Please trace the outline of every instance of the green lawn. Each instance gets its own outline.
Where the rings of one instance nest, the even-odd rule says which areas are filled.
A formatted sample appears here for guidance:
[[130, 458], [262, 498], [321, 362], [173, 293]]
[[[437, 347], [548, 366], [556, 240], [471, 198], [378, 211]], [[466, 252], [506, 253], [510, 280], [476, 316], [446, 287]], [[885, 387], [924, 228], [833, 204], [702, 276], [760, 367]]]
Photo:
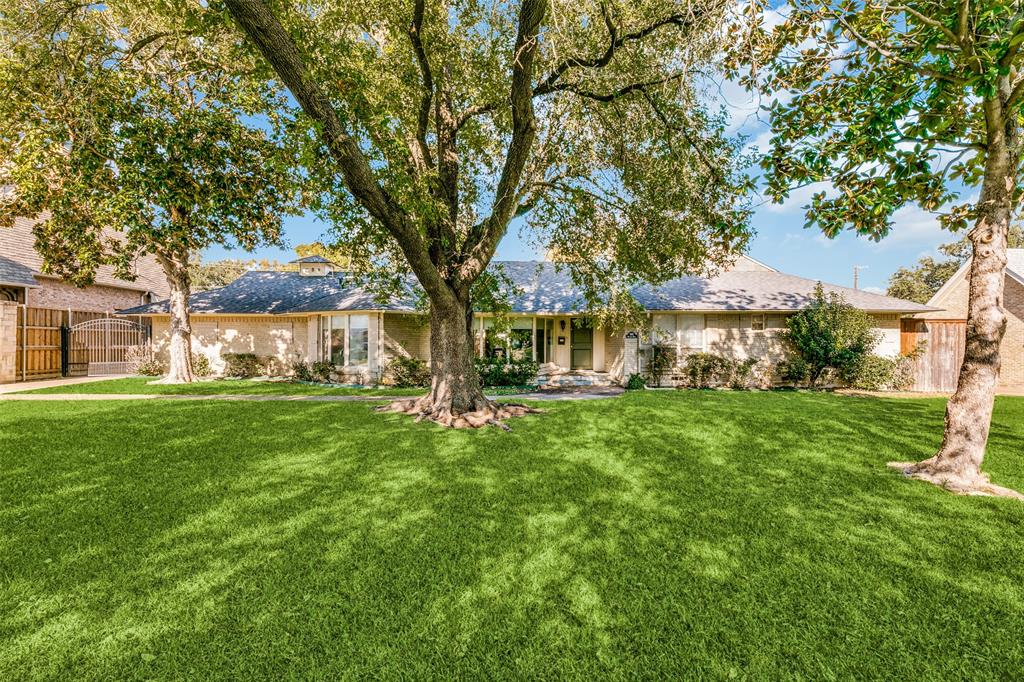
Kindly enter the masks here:
[[[886, 461], [922, 458], [938, 446], [943, 401], [879, 399], [800, 393], [646, 392], [611, 400], [545, 404], [546, 413], [512, 421], [513, 430], [449, 431], [402, 416], [375, 414], [363, 403], [113, 401], [105, 402], [0, 402], [0, 679], [407, 678], [813, 678], [1019, 678], [1024, 666], [1024, 506], [1013, 500], [957, 497], [886, 469]], [[986, 467], [1001, 485], [1024, 489], [1024, 399], [1000, 398]]]
[[25, 393], [67, 394], [144, 394], [181, 395], [211, 395], [234, 394], [257, 395], [373, 395], [387, 396], [420, 395], [427, 391], [422, 388], [404, 388], [336, 387], [280, 381], [269, 381], [238, 379], [203, 380], [188, 384], [154, 384], [155, 377], [132, 377], [128, 378], [106, 380], [39, 389], [19, 391]]

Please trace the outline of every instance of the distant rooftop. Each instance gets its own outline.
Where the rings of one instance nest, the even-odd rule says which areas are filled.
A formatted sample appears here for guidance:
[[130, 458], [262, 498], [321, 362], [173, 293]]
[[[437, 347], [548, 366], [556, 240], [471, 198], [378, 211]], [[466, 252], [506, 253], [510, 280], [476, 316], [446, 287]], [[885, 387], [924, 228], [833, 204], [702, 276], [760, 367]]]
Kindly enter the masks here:
[[289, 262], [295, 264], [333, 264], [333, 262], [322, 256], [318, 255], [311, 255], [294, 260]]

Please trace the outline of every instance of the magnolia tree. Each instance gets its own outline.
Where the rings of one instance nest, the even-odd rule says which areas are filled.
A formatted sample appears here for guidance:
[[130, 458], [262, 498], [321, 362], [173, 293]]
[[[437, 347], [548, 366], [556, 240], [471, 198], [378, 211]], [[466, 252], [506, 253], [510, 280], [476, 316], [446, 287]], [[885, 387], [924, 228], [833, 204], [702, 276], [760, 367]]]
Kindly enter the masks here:
[[328, 218], [338, 225], [355, 269], [390, 274], [396, 283], [404, 273], [413, 272], [429, 303], [432, 380], [428, 396], [392, 406], [446, 424], [479, 425], [511, 413], [484, 398], [473, 363], [472, 300], [499, 243], [517, 216], [535, 244], [551, 247], [596, 304], [622, 300], [623, 284], [640, 276], [653, 281], [718, 265], [747, 242], [746, 209], [739, 199], [750, 184], [737, 170], [738, 144], [724, 135], [721, 119], [703, 108], [696, 84], [703, 82], [720, 41], [725, 0], [553, 1], [535, 0], [501, 3], [467, 0], [439, 3], [410, 0], [322, 1], [224, 0], [230, 15], [300, 104], [310, 123], [308, 154]]
[[[890, 232], [894, 210], [910, 203], [941, 214], [941, 221], [950, 230], [968, 229], [971, 255], [966, 351], [956, 391], [947, 404], [943, 443], [935, 456], [915, 464], [899, 465], [910, 476], [937, 483], [959, 493], [1017, 494], [992, 484], [981, 470], [1000, 367], [999, 347], [1008, 321], [1002, 305], [1008, 228], [1020, 201], [1021, 143], [1021, 108], [1024, 101], [1024, 20], [1019, 3], [977, 0], [927, 0], [915, 2], [812, 2], [797, 0], [772, 13], [781, 19], [769, 28], [763, 2], [747, 6], [747, 22], [738, 23], [736, 66], [752, 87], [787, 96], [771, 103], [772, 146], [764, 161], [769, 195], [782, 201], [794, 187], [825, 183], [807, 207], [807, 218], [831, 237], [848, 228], [877, 240]], [[967, 203], [956, 204], [956, 186], [967, 187]]]
[[265, 79], [253, 77], [259, 66], [238, 48], [228, 27], [201, 2], [182, 2], [156, 13], [137, 3], [34, 2], [9, 1], [0, 17], [0, 182], [12, 190], [0, 206], [0, 226], [20, 215], [40, 217], [34, 231], [45, 269], [78, 284], [90, 284], [100, 264], [113, 265], [119, 276], [131, 279], [136, 258], [151, 253], [163, 268], [170, 291], [170, 361], [165, 383], [192, 381], [189, 309], [189, 254], [213, 244], [237, 244], [247, 248], [278, 240], [281, 216], [296, 203], [295, 164], [279, 141], [286, 101]]

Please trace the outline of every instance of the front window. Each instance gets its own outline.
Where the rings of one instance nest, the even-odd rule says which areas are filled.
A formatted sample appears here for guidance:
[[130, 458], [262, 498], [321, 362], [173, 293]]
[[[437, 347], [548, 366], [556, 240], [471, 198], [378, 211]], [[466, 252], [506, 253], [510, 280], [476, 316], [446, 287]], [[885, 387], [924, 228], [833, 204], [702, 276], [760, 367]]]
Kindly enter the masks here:
[[[484, 318], [485, 340], [485, 356], [509, 360], [532, 360], [534, 356], [535, 332], [533, 318], [525, 317], [516, 317], [511, 320], [511, 329], [499, 332], [495, 327], [493, 318]], [[539, 339], [543, 333], [543, 321], [537, 331]]]
[[369, 315], [350, 315], [341, 314], [320, 317], [321, 357], [336, 366], [367, 365], [369, 356]]
[[368, 316], [364, 315], [354, 315], [349, 317], [349, 365], [365, 365], [368, 361], [368, 354], [369, 342], [368, 333], [369, 323]]

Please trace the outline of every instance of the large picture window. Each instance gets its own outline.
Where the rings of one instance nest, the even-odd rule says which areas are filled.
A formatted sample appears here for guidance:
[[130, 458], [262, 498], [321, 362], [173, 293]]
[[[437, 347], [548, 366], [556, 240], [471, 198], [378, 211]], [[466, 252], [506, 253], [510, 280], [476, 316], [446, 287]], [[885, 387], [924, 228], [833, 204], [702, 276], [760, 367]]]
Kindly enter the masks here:
[[321, 357], [337, 366], [352, 366], [367, 365], [369, 357], [369, 315], [349, 315], [340, 314], [320, 317]]
[[369, 337], [368, 333], [369, 327], [369, 320], [367, 315], [353, 315], [349, 317], [349, 352], [348, 365], [364, 365], [368, 363], [368, 359]]

